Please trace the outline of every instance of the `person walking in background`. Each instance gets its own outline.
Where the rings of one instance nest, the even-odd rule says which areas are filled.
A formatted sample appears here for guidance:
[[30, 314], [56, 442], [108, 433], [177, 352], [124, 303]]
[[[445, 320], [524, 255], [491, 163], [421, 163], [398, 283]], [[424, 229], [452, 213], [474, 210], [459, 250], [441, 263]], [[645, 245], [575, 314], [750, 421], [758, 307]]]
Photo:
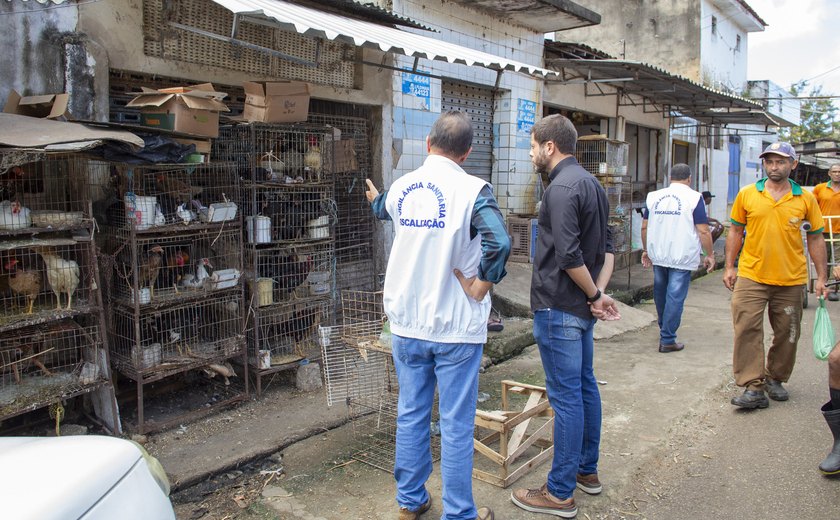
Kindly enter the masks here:
[[642, 262], [644, 267], [654, 267], [654, 297], [660, 331], [659, 353], [679, 352], [685, 345], [677, 341], [677, 334], [692, 274], [699, 264], [701, 250], [706, 252], [702, 263], [709, 273], [715, 266], [713, 243], [709, 228], [704, 201], [701, 194], [690, 187], [691, 169], [687, 164], [677, 163], [670, 169], [670, 186], [650, 193], [647, 197], [641, 233], [643, 247]]
[[384, 282], [384, 309], [390, 322], [393, 358], [399, 385], [394, 476], [396, 480], [400, 520], [415, 520], [432, 506], [425, 484], [431, 473], [430, 426], [436, 385], [439, 397], [443, 520], [493, 519], [490, 508], [475, 508], [472, 491], [473, 441], [480, 364], [487, 335], [487, 321], [491, 308], [489, 289], [506, 275], [505, 265], [511, 249], [503, 218], [489, 184], [466, 173], [460, 166], [470, 154], [473, 131], [468, 115], [460, 112], [446, 112], [436, 120], [427, 139], [428, 156], [421, 167], [395, 180], [389, 191], [380, 194], [369, 179], [366, 195], [377, 218], [394, 221], [395, 235]]
[[724, 233], [724, 227], [722, 223], [716, 219], [712, 218], [710, 215], [710, 206], [712, 202], [712, 198], [716, 196], [709, 191], [703, 191], [702, 194], [704, 203], [707, 207], [708, 224], [712, 242], [714, 244], [718, 238]]
[[[830, 167], [828, 172], [829, 180], [814, 187], [813, 193], [824, 217], [831, 216], [836, 218], [825, 219], [825, 226], [823, 234], [826, 244], [826, 254], [830, 272], [832, 267], [836, 267], [840, 259], [840, 164], [835, 164]], [[840, 298], [836, 288], [828, 294], [828, 300], [837, 302]], [[833, 273], [835, 278], [840, 278], [840, 270]]]
[[[815, 291], [818, 296], [826, 296], [826, 250], [822, 234], [823, 219], [815, 197], [788, 178], [798, 164], [795, 150], [788, 142], [770, 144], [760, 155], [767, 177], [741, 190], [736, 197], [731, 213], [731, 228], [727, 234], [724, 285], [733, 292], [731, 306], [734, 330], [733, 367], [736, 385], [746, 388], [744, 393], [730, 400], [734, 406], [751, 409], [769, 406], [768, 396], [775, 401], [785, 401], [790, 396], [782, 383], [787, 382], [793, 370], [800, 331], [804, 286], [809, 280], [801, 230], [807, 229], [807, 247], [817, 272]], [[766, 307], [774, 337], [765, 361], [763, 319]], [[735, 259], [741, 250], [739, 265], [735, 268]]]
[[606, 194], [596, 178], [581, 167], [574, 157], [577, 134], [572, 122], [561, 115], [551, 115], [537, 122], [532, 129], [530, 156], [537, 172], [548, 181], [539, 210], [538, 233], [531, 286], [531, 307], [534, 314], [534, 332], [545, 372], [548, 397], [554, 413], [554, 455], [546, 483], [538, 489], [517, 489], [511, 495], [512, 502], [524, 510], [570, 518], [576, 517], [577, 509], [573, 495], [576, 486], [588, 494], [598, 494], [603, 490], [597, 471], [601, 429], [601, 401], [593, 369], [593, 330], [596, 319], [613, 320], [621, 318], [616, 303], [605, 291], [613, 270], [614, 254], [608, 223], [609, 206]]

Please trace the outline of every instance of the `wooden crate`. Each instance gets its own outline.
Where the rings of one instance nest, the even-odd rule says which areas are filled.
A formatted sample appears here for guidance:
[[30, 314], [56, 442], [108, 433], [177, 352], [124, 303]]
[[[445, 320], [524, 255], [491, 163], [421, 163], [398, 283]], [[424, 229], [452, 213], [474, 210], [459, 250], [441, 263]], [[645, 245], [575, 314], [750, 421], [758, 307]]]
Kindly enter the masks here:
[[[504, 379], [502, 383], [502, 410], [490, 412], [477, 410], [475, 421], [478, 438], [474, 439], [475, 450], [497, 466], [495, 473], [473, 468], [473, 477], [497, 486], [505, 488], [546, 460], [550, 459], [554, 453], [553, 434], [553, 412], [550, 406], [545, 388]], [[509, 411], [508, 392], [528, 396], [527, 401], [522, 411]], [[515, 463], [529, 450], [538, 452], [530, 458], [517, 464]], [[482, 431], [490, 431], [488, 435], [481, 437]], [[498, 446], [495, 451], [492, 446]]]

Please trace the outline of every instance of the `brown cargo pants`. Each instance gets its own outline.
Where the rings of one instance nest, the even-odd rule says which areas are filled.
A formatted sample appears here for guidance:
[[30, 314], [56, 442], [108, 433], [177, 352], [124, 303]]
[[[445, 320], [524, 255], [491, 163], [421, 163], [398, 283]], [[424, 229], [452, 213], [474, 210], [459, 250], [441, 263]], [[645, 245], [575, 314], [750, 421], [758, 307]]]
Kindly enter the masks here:
[[[803, 286], [778, 286], [761, 284], [746, 278], [739, 277], [736, 282], [731, 302], [731, 309], [734, 328], [733, 368], [736, 385], [753, 390], [763, 390], [765, 377], [787, 383], [794, 367], [802, 313]], [[765, 308], [768, 309], [769, 321], [773, 332], [772, 341], [765, 361], [763, 320]]]

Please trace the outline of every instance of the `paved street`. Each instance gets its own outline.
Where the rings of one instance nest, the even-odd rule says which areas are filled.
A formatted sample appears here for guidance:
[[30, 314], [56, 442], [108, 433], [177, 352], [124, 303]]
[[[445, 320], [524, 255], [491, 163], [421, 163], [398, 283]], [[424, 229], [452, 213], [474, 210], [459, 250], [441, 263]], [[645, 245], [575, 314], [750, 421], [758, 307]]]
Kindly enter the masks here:
[[[729, 292], [722, 286], [720, 271], [692, 282], [680, 336], [687, 346], [684, 352], [666, 355], [656, 352], [657, 331], [654, 325], [596, 342], [596, 375], [603, 383], [604, 420], [601, 469], [606, 491], [597, 498], [578, 493], [579, 518], [597, 519], [642, 518], [666, 520], [710, 516], [722, 518], [793, 518], [836, 519], [840, 510], [840, 481], [823, 478], [815, 468], [829, 448], [830, 436], [818, 409], [827, 396], [825, 364], [814, 359], [810, 351], [813, 305], [805, 314], [798, 365], [789, 386], [792, 397], [787, 403], [772, 403], [769, 409], [745, 413], [730, 406], [729, 399], [738, 393], [731, 383], [731, 325], [729, 317]], [[358, 440], [349, 424], [293, 445], [284, 451], [285, 477], [268, 483], [258, 504], [244, 518], [394, 519], [393, 482], [390, 474], [350, 460], [351, 445]], [[541, 465], [507, 490], [474, 480], [476, 503], [493, 507], [499, 519], [537, 518], [513, 506], [508, 499], [512, 487], [542, 485], [547, 467]], [[482, 390], [496, 395], [499, 380], [510, 378], [539, 384], [542, 373], [536, 349], [528, 348], [521, 356], [492, 367], [481, 377]], [[429, 484], [436, 501], [426, 518], [440, 517], [440, 485], [437, 465]], [[834, 304], [830, 313], [840, 324], [840, 305]], [[654, 313], [650, 302], [637, 308]]]

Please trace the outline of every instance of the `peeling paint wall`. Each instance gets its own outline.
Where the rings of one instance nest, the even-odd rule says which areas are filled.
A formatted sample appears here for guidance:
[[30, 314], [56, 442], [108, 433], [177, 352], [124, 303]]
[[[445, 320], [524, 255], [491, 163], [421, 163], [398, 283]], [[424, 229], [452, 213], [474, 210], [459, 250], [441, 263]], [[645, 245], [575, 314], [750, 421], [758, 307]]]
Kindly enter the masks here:
[[65, 88], [64, 38], [75, 31], [77, 20], [77, 8], [72, 4], [51, 9], [35, 2], [5, 2], [0, 2], [0, 19], [4, 30], [0, 32], [0, 44], [4, 50], [0, 57], [0, 70], [4, 71], [0, 79], [0, 102], [4, 103], [10, 91], [15, 89], [22, 95], [33, 95], [64, 92]]

